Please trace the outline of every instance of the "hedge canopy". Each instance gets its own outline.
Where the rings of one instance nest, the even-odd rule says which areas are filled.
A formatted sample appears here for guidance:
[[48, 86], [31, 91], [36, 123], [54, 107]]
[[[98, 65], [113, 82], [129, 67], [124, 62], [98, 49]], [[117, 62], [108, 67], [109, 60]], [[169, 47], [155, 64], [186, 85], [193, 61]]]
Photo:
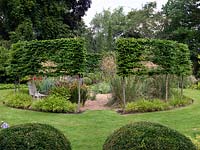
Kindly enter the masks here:
[[28, 42], [19, 42], [15, 44], [12, 45], [11, 62], [11, 66], [10, 71], [15, 75], [19, 77], [23, 77], [28, 75], [43, 74], [53, 75], [55, 76], [64, 74], [71, 75], [79, 75], [83, 73], [85, 68], [86, 58], [86, 51], [84, 41], [84, 39], [80, 38], [62, 38], [64, 39], [46, 40], [38, 41], [36, 40]]
[[[167, 74], [186, 75], [191, 73], [191, 69], [190, 52], [187, 45], [173, 41], [168, 40], [142, 39], [126, 38], [128, 39], [122, 38], [117, 40], [117, 50], [118, 54], [117, 58], [118, 70], [118, 74], [121, 76], [125, 76], [123, 77], [133, 74], [133, 75], [142, 74]], [[150, 63], [150, 66], [147, 65]]]

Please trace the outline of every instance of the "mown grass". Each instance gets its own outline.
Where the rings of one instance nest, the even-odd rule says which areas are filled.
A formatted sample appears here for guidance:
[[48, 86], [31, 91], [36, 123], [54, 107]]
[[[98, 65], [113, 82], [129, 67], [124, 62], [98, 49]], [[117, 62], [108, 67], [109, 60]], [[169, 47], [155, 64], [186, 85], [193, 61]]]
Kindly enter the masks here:
[[73, 150], [101, 150], [106, 137], [116, 129], [126, 124], [131, 122], [142, 121], [146, 121], [157, 122], [179, 131], [187, 136], [193, 137], [193, 138], [200, 134], [200, 91], [196, 90], [185, 90], [184, 92], [186, 96], [190, 97], [195, 100], [193, 104], [189, 106], [168, 111], [150, 113], [136, 114], [122, 115], [118, 114], [114, 111], [102, 110], [104, 111], [87, 111], [81, 114], [58, 114], [38, 112], [9, 108], [3, 105], [2, 102], [8, 90], [0, 90], [0, 121], [3, 120], [7, 122], [12, 126], [17, 124], [34, 122], [45, 123], [49, 124], [61, 130], [71, 141]]

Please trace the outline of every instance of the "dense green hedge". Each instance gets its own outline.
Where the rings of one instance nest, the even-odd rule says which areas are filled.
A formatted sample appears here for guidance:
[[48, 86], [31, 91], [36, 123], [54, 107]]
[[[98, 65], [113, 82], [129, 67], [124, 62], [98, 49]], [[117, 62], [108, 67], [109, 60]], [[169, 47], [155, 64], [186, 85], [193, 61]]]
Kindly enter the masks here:
[[164, 126], [156, 123], [144, 122], [136, 122], [138, 123], [134, 123], [126, 125], [117, 130], [107, 138], [103, 146], [103, 150], [196, 150], [196, 146], [192, 143], [190, 139], [185, 136], [174, 130]]
[[[15, 89], [15, 85], [13, 84], [0, 84], [0, 90], [13, 89]], [[22, 84], [18, 85], [21, 87], [19, 88], [27, 88], [27, 85]]]
[[102, 59], [102, 54], [98, 53], [87, 53], [86, 58], [86, 72], [89, 73], [93, 73], [97, 71], [100, 71], [100, 63]]
[[123, 113], [135, 113], [140, 112], [138, 113], [147, 112], [151, 112], [167, 110], [179, 107], [183, 107], [188, 105], [194, 102], [190, 99], [186, 97], [183, 99], [178, 98], [174, 99], [171, 99], [167, 102], [158, 99], [150, 100], [139, 100], [135, 102], [131, 102], [127, 103], [126, 107], [125, 108], [125, 112]]
[[17, 93], [13, 93], [14, 92], [10, 93], [10, 94], [6, 96], [5, 100], [5, 104], [10, 107], [16, 108], [29, 109], [29, 108], [32, 104], [32, 100], [33, 100], [31, 96], [25, 93], [20, 93], [22, 92]]
[[[190, 52], [187, 45], [175, 42], [175, 41], [164, 40], [160, 40], [140, 39], [129, 38], [127, 39], [123, 38], [117, 40], [117, 47], [118, 55], [117, 59], [118, 69], [118, 74], [121, 76], [127, 76], [133, 74], [150, 74], [154, 73], [159, 74], [168, 74], [185, 75], [191, 73], [191, 69]], [[144, 63], [149, 61], [152, 62], [157, 65], [159, 65], [155, 68], [147, 68]]]
[[9, 128], [1, 130], [0, 135], [0, 149], [3, 150], [71, 150], [71, 145], [69, 141], [60, 131], [49, 125], [36, 123], [30, 123], [28, 124], [24, 124], [13, 126]]
[[[81, 74], [83, 73], [85, 69], [86, 57], [86, 51], [85, 47], [84, 40], [80, 38], [64, 38], [66, 39], [44, 40], [38, 41], [36, 40], [28, 42], [20, 42], [12, 45], [12, 49], [11, 55], [12, 55], [10, 71], [15, 75], [21, 78], [27, 75], [29, 75], [42, 74], [42, 73], [50, 75], [58, 75], [63, 74], [76, 75]], [[52, 62], [56, 65], [44, 66], [41, 64], [44, 63], [48, 61]]]
[[72, 103], [68, 100], [65, 99], [61, 97], [59, 97], [55, 95], [51, 95], [41, 100], [36, 100], [38, 101], [33, 102], [32, 106], [31, 106], [33, 110], [48, 112], [63, 113], [75, 113], [76, 111], [77, 105]]

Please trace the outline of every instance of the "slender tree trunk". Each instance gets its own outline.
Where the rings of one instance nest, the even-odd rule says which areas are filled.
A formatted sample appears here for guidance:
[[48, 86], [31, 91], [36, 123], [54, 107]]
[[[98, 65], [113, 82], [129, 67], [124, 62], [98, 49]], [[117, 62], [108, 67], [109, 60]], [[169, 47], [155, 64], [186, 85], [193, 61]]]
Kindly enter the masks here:
[[18, 92], [20, 92], [20, 77], [18, 80]]
[[79, 74], [78, 79], [78, 105], [77, 112], [81, 112], [80, 111], [81, 97], [80, 89], [81, 83], [81, 78]]
[[165, 87], [165, 100], [167, 103], [168, 100], [168, 96], [169, 92], [168, 88], [169, 90], [169, 76], [170, 75], [166, 74]]
[[126, 102], [126, 90], [125, 92], [126, 86], [126, 81], [124, 76], [122, 80], [123, 94], [123, 110], [125, 110]]
[[183, 78], [184, 78], [182, 74], [181, 76], [181, 100], [183, 97]]
[[177, 89], [179, 92], [180, 85], [180, 81], [179, 83], [180, 77], [178, 75], [177, 85]]
[[14, 84], [15, 90], [14, 90], [16, 94], [17, 90], [17, 82], [15, 78]]

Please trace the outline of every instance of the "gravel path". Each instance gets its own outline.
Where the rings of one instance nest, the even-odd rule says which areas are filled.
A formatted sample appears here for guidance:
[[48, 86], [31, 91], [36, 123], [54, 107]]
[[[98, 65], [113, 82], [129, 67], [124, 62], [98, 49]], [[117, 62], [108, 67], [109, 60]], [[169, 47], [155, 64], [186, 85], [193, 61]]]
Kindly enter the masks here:
[[109, 107], [105, 106], [107, 103], [109, 99], [110, 97], [111, 99], [111, 94], [97, 94], [96, 96], [96, 100], [90, 101], [92, 100], [87, 100], [84, 107], [81, 108], [81, 111], [90, 110], [105, 110], [110, 109]]

